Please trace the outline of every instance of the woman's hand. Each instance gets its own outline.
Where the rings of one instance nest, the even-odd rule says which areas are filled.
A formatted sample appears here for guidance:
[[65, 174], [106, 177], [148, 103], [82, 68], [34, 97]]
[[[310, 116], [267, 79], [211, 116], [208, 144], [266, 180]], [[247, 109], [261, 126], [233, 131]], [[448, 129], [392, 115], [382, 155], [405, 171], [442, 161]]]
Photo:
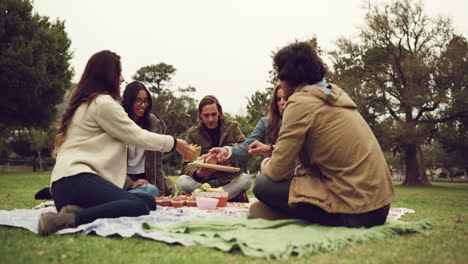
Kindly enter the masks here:
[[258, 155], [267, 156], [271, 156], [272, 151], [271, 149], [271, 145], [264, 144], [256, 140], [256, 141], [249, 145], [249, 154], [260, 156]]
[[176, 150], [182, 157], [182, 160], [191, 160], [192, 156], [195, 154], [197, 154], [197, 152], [191, 148], [189, 144], [184, 140], [180, 139], [177, 139]]
[[216, 155], [218, 162], [224, 162], [227, 158], [228, 154], [229, 156], [229, 152], [226, 148], [222, 148], [216, 147], [209, 150], [210, 155], [211, 154]]
[[133, 183], [130, 187], [129, 189], [131, 190], [135, 189], [140, 186], [145, 184], [149, 184], [149, 182], [147, 180], [143, 179], [139, 179]]

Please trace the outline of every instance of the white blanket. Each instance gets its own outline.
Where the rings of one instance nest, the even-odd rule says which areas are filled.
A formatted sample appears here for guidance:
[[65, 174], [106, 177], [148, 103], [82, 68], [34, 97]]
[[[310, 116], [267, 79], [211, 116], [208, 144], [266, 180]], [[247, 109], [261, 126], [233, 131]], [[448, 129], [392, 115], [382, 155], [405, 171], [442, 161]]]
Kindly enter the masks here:
[[[171, 237], [157, 232], [143, 232], [141, 223], [145, 222], [155, 226], [165, 227], [183, 221], [200, 220], [224, 217], [231, 217], [238, 218], [248, 210], [242, 208], [238, 209], [232, 207], [221, 210], [213, 210], [205, 211], [194, 208], [188, 208], [186, 207], [178, 209], [170, 207], [158, 207], [158, 210], [150, 212], [150, 215], [135, 217], [124, 217], [116, 218], [98, 219], [91, 223], [82, 225], [75, 228], [70, 228], [61, 230], [56, 234], [68, 234], [72, 233], [93, 234], [101, 236], [110, 236], [117, 235], [123, 237], [127, 237], [138, 236], [172, 244], [177, 243], [186, 246], [196, 245], [197, 243], [191, 240]], [[10, 211], [0, 210], [0, 225], [23, 228], [38, 234], [38, 221], [41, 214], [47, 212], [57, 212], [52, 202], [48, 204], [46, 202], [36, 207], [37, 209], [17, 209]], [[413, 213], [416, 211], [406, 208], [391, 208], [388, 219], [398, 219], [406, 213]]]
[[[146, 222], [154, 225], [163, 227], [184, 221], [210, 219], [224, 217], [239, 217], [235, 214], [205, 214], [201, 215], [180, 213], [175, 210], [159, 210], [159, 207], [157, 211], [151, 211], [150, 215], [135, 217], [126, 217], [102, 219], [98, 219], [91, 223], [82, 225], [75, 228], [69, 228], [61, 230], [56, 234], [64, 234], [77, 233], [88, 234], [93, 233], [100, 236], [107, 236], [118, 235], [122, 237], [127, 237], [138, 236], [168, 243], [179, 243], [185, 246], [197, 245], [193, 240], [181, 239], [175, 238], [155, 232], [143, 232], [141, 223]], [[24, 228], [38, 234], [38, 221], [41, 214], [47, 212], [56, 212], [55, 207], [47, 207], [35, 210], [29, 209], [17, 209], [10, 211], [0, 210], [0, 225], [7, 226]]]

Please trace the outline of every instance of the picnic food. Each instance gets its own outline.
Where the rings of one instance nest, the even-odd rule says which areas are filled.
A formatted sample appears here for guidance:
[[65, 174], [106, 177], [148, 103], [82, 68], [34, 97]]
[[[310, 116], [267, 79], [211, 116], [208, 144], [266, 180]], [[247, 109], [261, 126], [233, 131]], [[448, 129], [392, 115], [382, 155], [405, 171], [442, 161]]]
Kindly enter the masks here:
[[201, 146], [195, 145], [190, 145], [190, 146], [196, 153], [197, 154], [192, 154], [192, 155], [189, 160], [185, 160], [187, 161], [191, 161], [190, 162], [194, 161], [198, 159], [200, 154], [201, 154]]
[[216, 156], [211, 156], [207, 158], [204, 160], [204, 163], [211, 164], [215, 164], [215, 166], [218, 162]]
[[157, 205], [160, 206], [172, 206], [172, 199], [168, 197], [160, 196], [162, 197], [157, 197], [155, 198], [156, 202]]
[[186, 200], [186, 203], [188, 207], [197, 207], [197, 204], [195, 198], [191, 196], [188, 196]]
[[181, 207], [185, 205], [186, 197], [184, 196], [177, 196], [172, 199], [172, 206], [176, 208], [177, 208]]
[[225, 207], [227, 204], [228, 191], [227, 193], [222, 187], [214, 188], [212, 188], [209, 183], [204, 183], [201, 187], [200, 189], [196, 189], [192, 194], [192, 196], [196, 198], [199, 197], [215, 198], [219, 200], [218, 201], [217, 207]]

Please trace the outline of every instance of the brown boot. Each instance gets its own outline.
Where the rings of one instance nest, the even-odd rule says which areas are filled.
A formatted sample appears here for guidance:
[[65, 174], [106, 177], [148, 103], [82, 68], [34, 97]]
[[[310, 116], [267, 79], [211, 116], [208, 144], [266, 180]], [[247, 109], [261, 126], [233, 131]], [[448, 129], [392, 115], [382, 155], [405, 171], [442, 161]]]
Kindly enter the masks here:
[[59, 214], [70, 213], [75, 213], [81, 210], [81, 208], [75, 205], [67, 205], [63, 207], [62, 207], [59, 213]]
[[259, 201], [257, 201], [251, 205], [249, 209], [250, 217], [255, 218], [260, 218], [268, 220], [270, 220], [291, 219], [293, 217], [288, 216], [269, 206]]
[[76, 227], [75, 220], [75, 213], [64, 213], [60, 212], [60, 214], [49, 212], [47, 213], [43, 213], [40, 217], [38, 227], [38, 231], [40, 236], [46, 236], [52, 233], [54, 233], [62, 229], [67, 228]]
[[249, 202], [248, 196], [246, 191], [243, 191], [240, 193], [235, 197], [228, 201], [232, 202], [236, 202], [247, 203]]

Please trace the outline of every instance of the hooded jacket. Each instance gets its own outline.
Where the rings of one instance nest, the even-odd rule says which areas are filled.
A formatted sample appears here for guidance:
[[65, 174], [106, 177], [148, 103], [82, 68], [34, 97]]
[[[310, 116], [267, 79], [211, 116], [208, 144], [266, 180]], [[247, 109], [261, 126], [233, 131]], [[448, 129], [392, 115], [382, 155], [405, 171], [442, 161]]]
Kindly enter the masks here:
[[261, 167], [261, 172], [274, 181], [289, 179], [290, 175], [294, 172], [290, 187], [288, 203], [293, 206], [297, 203], [307, 203], [315, 205], [330, 213], [347, 213], [352, 214], [368, 212], [382, 207], [392, 202], [394, 198], [394, 192], [390, 172], [379, 144], [369, 126], [359, 113], [355, 104], [351, 99], [342, 89], [335, 85], [331, 85], [327, 94], [322, 88], [310, 85], [298, 88], [289, 98], [283, 116], [283, 122], [276, 145], [271, 157], [264, 160]]

